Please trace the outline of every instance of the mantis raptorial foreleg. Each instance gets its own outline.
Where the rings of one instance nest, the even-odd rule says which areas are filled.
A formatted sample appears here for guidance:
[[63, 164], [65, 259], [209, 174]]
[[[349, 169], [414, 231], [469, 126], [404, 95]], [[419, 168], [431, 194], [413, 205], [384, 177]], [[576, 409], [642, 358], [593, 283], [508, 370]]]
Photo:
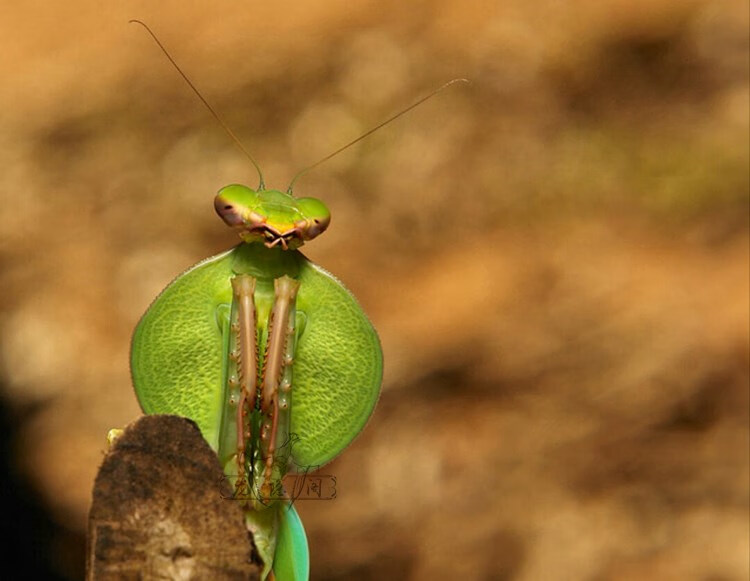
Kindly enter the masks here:
[[[301, 283], [285, 275], [273, 280], [273, 297], [266, 328], [259, 327], [255, 296], [258, 280], [247, 274], [239, 274], [231, 278], [232, 300], [229, 318], [222, 326], [228, 336], [225, 342], [227, 352], [226, 395], [223, 434], [235, 434], [234, 462], [229, 462], [225, 468], [231, 477], [236, 470], [235, 497], [245, 504], [248, 525], [256, 536], [256, 543], [268, 567], [274, 555], [282, 489], [281, 482], [287, 470], [289, 455], [292, 376], [296, 334], [296, 297]], [[231, 413], [232, 406], [236, 406], [235, 412]]]
[[[279, 497], [289, 455], [292, 372], [295, 344], [296, 298], [300, 283], [286, 275], [273, 280], [274, 296], [268, 319], [266, 338], [258, 325], [258, 317], [255, 302], [256, 278], [246, 274], [238, 274], [231, 279], [232, 299], [227, 381], [229, 406], [236, 405], [236, 412], [224, 414], [225, 419], [233, 421], [236, 438], [236, 488], [238, 498], [249, 499], [253, 508], [258, 509]], [[231, 426], [223, 426], [223, 432], [231, 431]], [[262, 357], [260, 347], [261, 341], [264, 345]]]
[[[271, 495], [272, 487], [279, 482], [285, 471], [289, 453], [289, 434], [292, 382], [292, 371], [295, 342], [295, 309], [296, 297], [300, 283], [287, 276], [274, 279], [274, 301], [269, 321], [269, 332], [262, 376], [262, 389], [260, 406], [261, 416], [261, 429], [260, 438], [261, 458], [264, 463], [260, 492], [261, 502]], [[280, 466], [280, 474], [273, 475], [274, 466]]]
[[256, 321], [257, 315], [254, 301], [255, 279], [247, 275], [239, 275], [231, 279], [233, 294], [233, 305], [231, 330], [234, 336], [234, 344], [229, 357], [236, 363], [237, 375], [229, 379], [230, 387], [239, 389], [239, 399], [230, 397], [230, 402], [236, 402], [237, 460], [237, 477], [236, 490], [243, 495], [248, 494], [248, 483], [246, 477], [246, 448], [252, 437], [250, 424], [250, 412], [255, 409], [257, 397], [257, 369], [258, 357]]

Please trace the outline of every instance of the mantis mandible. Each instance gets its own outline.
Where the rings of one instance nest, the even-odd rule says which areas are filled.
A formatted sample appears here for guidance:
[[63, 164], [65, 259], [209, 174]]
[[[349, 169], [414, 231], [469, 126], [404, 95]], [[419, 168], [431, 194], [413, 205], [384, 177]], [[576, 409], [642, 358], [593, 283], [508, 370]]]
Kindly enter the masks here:
[[304, 173], [425, 101], [459, 79], [451, 81], [345, 146], [298, 173], [287, 192], [266, 189], [259, 166], [185, 75], [150, 29], [141, 21], [133, 21], [145, 27], [173, 65], [258, 170], [261, 185], [255, 190], [239, 184], [221, 188], [214, 201], [215, 211], [243, 240], [233, 249], [202, 261], [176, 278], [153, 302], [136, 327], [132, 342], [131, 369], [136, 395], [144, 412], [185, 416], [195, 421], [218, 457], [235, 490], [235, 499], [243, 503], [248, 527], [264, 563], [263, 578], [292, 581], [308, 579], [309, 561], [305, 532], [291, 501], [277, 495], [286, 471], [324, 465], [341, 452], [361, 430], [372, 413], [381, 389], [383, 358], [377, 333], [352, 294], [333, 276], [304, 257], [297, 248], [326, 231], [332, 215], [322, 200], [292, 196], [292, 185]]

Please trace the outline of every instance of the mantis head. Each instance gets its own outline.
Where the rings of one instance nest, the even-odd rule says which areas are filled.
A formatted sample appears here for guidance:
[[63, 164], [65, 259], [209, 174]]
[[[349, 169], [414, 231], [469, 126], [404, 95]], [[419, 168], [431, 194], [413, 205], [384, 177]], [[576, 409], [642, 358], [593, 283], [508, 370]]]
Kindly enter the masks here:
[[230, 185], [221, 189], [215, 198], [214, 205], [217, 212], [226, 224], [238, 231], [241, 238], [246, 242], [263, 242], [269, 249], [278, 246], [284, 249], [295, 249], [324, 232], [330, 222], [330, 212], [323, 202], [314, 198], [296, 198], [289, 194], [274, 190], [261, 190], [257, 191], [242, 185]]

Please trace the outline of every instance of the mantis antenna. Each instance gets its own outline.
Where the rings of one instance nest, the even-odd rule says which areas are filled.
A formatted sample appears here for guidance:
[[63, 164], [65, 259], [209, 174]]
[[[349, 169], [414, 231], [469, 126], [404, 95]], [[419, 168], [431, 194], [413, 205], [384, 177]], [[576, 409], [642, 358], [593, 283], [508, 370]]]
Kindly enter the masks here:
[[250, 160], [257, 171], [260, 179], [259, 190], [265, 189], [263, 174], [256, 160], [246, 149], [238, 138], [206, 100], [176, 62], [148, 25], [141, 21], [133, 18], [129, 23], [133, 23], [140, 24], [150, 35], [164, 54], [193, 91], [198, 97], [225, 131], [249, 160]]
[[382, 128], [438, 94], [457, 82], [470, 84], [470, 80], [463, 78], [456, 78], [444, 84], [418, 100], [414, 103], [394, 115], [366, 132], [355, 139], [314, 163], [304, 168], [297, 173], [292, 180], [287, 190], [288, 194], [292, 194], [294, 185], [298, 179], [311, 170], [317, 167], [362, 140], [369, 136], [376, 131]]

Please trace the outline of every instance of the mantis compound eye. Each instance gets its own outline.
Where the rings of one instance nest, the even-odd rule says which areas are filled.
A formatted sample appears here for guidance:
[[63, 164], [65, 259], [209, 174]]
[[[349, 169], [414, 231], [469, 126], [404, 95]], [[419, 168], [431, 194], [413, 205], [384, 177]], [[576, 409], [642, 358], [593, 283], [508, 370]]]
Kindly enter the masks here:
[[301, 198], [297, 200], [297, 206], [300, 212], [304, 217], [304, 223], [301, 227], [303, 238], [306, 240], [310, 240], [316, 237], [326, 230], [330, 223], [331, 215], [329, 210], [325, 204], [316, 198]]
[[214, 206], [217, 213], [228, 226], [238, 226], [242, 225], [243, 221], [242, 213], [237, 205], [232, 203], [224, 198], [221, 194], [220, 194], [215, 197]]
[[326, 230], [330, 222], [330, 216], [326, 219], [320, 219], [316, 218], [312, 220], [307, 229], [306, 232], [308, 239], [311, 239], [317, 236]]

